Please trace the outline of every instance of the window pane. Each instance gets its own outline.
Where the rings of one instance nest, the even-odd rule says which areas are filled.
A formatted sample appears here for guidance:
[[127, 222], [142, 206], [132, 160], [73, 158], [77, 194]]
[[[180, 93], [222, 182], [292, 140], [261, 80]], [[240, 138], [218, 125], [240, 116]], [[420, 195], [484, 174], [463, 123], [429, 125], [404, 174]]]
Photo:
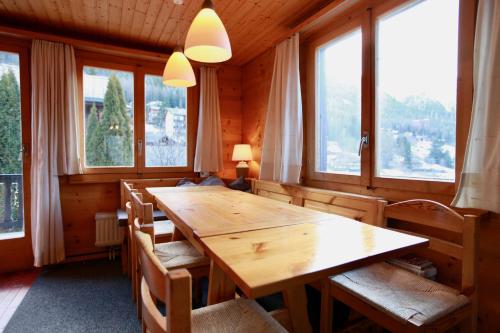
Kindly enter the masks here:
[[377, 86], [376, 125], [377, 145], [376, 150], [377, 176], [388, 177], [453, 181], [455, 176], [456, 93], [458, 38], [458, 14], [459, 0], [426, 0], [377, 20]]
[[317, 80], [316, 93], [316, 171], [356, 175], [360, 175], [360, 158], [358, 154], [358, 148], [361, 130], [361, 94], [362, 44], [361, 29], [357, 30], [332, 41], [317, 50], [316, 67]]
[[187, 166], [187, 105], [186, 100], [187, 92], [187, 88], [179, 88], [167, 87], [163, 84], [161, 76], [145, 75], [145, 90], [146, 106], [145, 127], [146, 167], [164, 167]]
[[23, 203], [22, 178], [23, 170], [21, 150], [22, 141], [21, 120], [20, 87], [20, 78], [19, 55], [15, 53], [4, 52], [0, 51], [0, 239], [18, 237], [24, 237], [23, 212]]
[[133, 119], [134, 115], [133, 104], [133, 73], [85, 66], [83, 72], [85, 119], [85, 166], [90, 167], [134, 167], [134, 155], [133, 146], [134, 136]]

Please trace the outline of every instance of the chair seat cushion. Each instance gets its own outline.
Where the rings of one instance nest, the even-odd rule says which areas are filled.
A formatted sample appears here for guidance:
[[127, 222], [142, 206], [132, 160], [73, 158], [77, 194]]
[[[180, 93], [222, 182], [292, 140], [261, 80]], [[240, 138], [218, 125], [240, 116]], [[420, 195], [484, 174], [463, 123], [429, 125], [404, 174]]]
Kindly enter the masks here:
[[199, 253], [188, 241], [183, 240], [181, 241], [174, 241], [172, 242], [155, 244], [155, 254], [167, 270], [172, 269], [188, 268], [201, 266], [205, 265], [209, 265], [210, 262], [208, 258]]
[[421, 277], [387, 263], [383, 262], [364, 267], [331, 277], [334, 287], [338, 287], [356, 296], [372, 306], [402, 322], [420, 326], [430, 323], [469, 303], [469, 299], [457, 290], [441, 284]]
[[253, 300], [242, 298], [233, 300], [197, 309], [192, 311], [192, 332], [216, 333], [253, 332], [267, 333], [276, 332], [287, 332], [280, 324]]
[[173, 223], [169, 220], [162, 220], [160, 221], [154, 221], [154, 230], [155, 236], [160, 236], [172, 234], [175, 228]]

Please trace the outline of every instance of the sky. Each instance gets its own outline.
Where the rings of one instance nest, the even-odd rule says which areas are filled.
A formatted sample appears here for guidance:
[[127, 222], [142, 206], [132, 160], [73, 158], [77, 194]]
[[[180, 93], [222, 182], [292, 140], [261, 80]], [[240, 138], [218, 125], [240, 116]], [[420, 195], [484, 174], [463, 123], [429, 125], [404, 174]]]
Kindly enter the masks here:
[[[441, 102], [447, 107], [455, 106], [456, 97], [457, 60], [458, 46], [458, 14], [459, 0], [426, 0], [416, 2], [415, 5], [391, 12], [377, 19], [376, 24], [377, 45], [376, 50], [376, 76], [378, 93], [386, 93], [400, 100], [413, 95], [430, 97]], [[347, 85], [359, 86], [361, 78], [361, 34], [359, 28], [321, 47], [320, 52], [324, 52], [327, 72], [331, 74], [328, 80], [330, 84], [334, 83], [343, 82]]]

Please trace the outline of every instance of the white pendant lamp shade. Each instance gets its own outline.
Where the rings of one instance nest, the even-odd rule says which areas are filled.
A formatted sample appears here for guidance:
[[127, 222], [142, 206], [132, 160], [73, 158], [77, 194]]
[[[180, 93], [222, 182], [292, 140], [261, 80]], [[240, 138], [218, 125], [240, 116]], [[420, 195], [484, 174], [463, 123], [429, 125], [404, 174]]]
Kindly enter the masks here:
[[163, 75], [163, 84], [174, 87], [191, 87], [196, 85], [196, 79], [191, 65], [188, 60], [183, 53], [179, 50], [175, 50], [168, 60], [165, 67]]
[[222, 22], [214, 10], [211, 1], [205, 1], [203, 7], [194, 19], [187, 34], [184, 51], [185, 55], [189, 58], [196, 61], [208, 63], [216, 63], [225, 61], [231, 58], [232, 54], [229, 38], [225, 28]]

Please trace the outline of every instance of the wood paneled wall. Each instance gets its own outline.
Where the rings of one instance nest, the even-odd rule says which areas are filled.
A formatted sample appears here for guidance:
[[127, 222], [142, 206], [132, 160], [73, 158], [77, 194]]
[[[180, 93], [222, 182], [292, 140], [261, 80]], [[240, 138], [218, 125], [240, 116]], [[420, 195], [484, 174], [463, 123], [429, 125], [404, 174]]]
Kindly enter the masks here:
[[242, 100], [243, 121], [242, 132], [243, 143], [247, 143], [251, 145], [252, 149], [253, 161], [250, 162], [250, 177], [257, 177], [259, 173], [262, 147], [263, 133], [269, 94], [272, 78], [275, 50], [271, 48], [244, 66], [242, 70], [242, 85], [243, 89]]
[[489, 217], [481, 222], [480, 233], [480, 257], [478, 279], [479, 277], [479, 321], [478, 332], [500, 332], [500, 269], [500, 245], [500, 214], [490, 214]]
[[60, 183], [60, 193], [64, 231], [64, 237], [66, 256], [70, 257], [87, 255], [103, 251], [103, 249], [94, 247], [95, 239], [95, 212], [116, 212], [119, 206], [120, 201], [119, 182], [80, 184], [72, 184], [66, 179], [61, 178]]
[[218, 79], [220, 107], [221, 114], [224, 163], [224, 170], [220, 173], [223, 178], [235, 178], [235, 167], [237, 162], [231, 160], [234, 145], [242, 142], [242, 88], [241, 83], [242, 75], [240, 67], [232, 66], [224, 66], [218, 70]]

